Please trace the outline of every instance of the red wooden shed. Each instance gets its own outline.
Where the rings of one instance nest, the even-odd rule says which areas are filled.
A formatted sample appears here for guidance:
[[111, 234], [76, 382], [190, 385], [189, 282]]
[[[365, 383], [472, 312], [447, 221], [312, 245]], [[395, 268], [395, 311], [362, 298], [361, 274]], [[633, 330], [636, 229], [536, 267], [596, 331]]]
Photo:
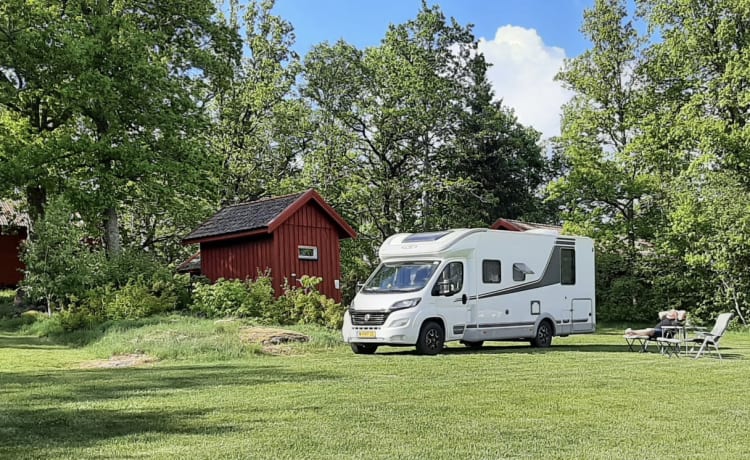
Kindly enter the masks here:
[[13, 202], [7, 201], [0, 201], [0, 287], [14, 287], [18, 285], [23, 278], [23, 272], [24, 266], [20, 260], [20, 244], [27, 238], [28, 220], [28, 216], [24, 213], [19, 212]]
[[200, 244], [200, 271], [213, 282], [220, 278], [231, 279], [256, 278], [258, 273], [269, 269], [277, 296], [281, 294], [285, 278], [291, 285], [304, 275], [323, 277], [323, 282], [319, 286], [320, 292], [340, 303], [341, 299], [340, 282], [341, 276], [340, 253], [340, 238], [356, 238], [356, 233], [332, 207], [313, 189], [302, 193], [229, 206], [222, 209], [182, 240], [184, 244]]

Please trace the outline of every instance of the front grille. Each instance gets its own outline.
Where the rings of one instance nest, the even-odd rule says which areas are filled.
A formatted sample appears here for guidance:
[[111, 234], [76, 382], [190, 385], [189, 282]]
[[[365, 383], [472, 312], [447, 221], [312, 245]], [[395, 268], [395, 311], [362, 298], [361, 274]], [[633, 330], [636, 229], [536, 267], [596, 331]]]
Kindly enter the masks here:
[[384, 324], [390, 312], [350, 312], [353, 325], [360, 326], [380, 326]]

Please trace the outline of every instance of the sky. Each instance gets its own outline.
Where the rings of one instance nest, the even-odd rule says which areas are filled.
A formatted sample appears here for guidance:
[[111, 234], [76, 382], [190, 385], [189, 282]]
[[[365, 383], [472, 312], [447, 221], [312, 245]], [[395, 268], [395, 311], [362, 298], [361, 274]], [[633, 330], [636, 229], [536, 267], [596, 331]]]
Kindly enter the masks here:
[[[462, 25], [474, 24], [473, 32], [479, 41], [479, 49], [492, 65], [488, 73], [497, 99], [501, 99], [504, 105], [513, 108], [520, 122], [536, 128], [545, 139], [559, 134], [561, 107], [572, 95], [553, 80], [565, 58], [576, 57], [590, 46], [580, 32], [584, 9], [591, 7], [593, 0], [428, 0], [429, 5], [439, 5], [447, 18], [453, 17]], [[387, 30], [389, 24], [399, 24], [415, 17], [421, 6], [421, 0], [276, 0], [274, 13], [292, 23], [296, 38], [295, 50], [303, 56], [316, 44], [326, 41], [333, 43], [340, 39], [360, 48], [379, 45]]]

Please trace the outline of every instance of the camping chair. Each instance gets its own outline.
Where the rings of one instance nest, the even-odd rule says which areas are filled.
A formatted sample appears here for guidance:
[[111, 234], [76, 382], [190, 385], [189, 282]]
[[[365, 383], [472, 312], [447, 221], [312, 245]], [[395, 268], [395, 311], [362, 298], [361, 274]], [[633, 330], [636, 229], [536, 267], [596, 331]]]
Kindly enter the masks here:
[[719, 357], [719, 359], [722, 359], [718, 346], [720, 339], [724, 335], [733, 316], [733, 313], [723, 313], [719, 315], [713, 328], [710, 332], [706, 332], [698, 331], [696, 337], [687, 340], [687, 342], [692, 342], [691, 353], [697, 344], [702, 344], [695, 357], [697, 360], [706, 350], [711, 351], [708, 347], [712, 346]]

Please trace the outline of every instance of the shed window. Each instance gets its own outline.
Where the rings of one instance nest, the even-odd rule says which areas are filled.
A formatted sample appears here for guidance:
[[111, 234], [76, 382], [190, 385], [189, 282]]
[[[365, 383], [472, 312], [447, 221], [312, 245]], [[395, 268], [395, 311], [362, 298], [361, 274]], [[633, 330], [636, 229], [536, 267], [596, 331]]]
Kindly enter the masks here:
[[314, 246], [298, 246], [298, 255], [299, 259], [306, 260], [318, 260], [318, 248]]

